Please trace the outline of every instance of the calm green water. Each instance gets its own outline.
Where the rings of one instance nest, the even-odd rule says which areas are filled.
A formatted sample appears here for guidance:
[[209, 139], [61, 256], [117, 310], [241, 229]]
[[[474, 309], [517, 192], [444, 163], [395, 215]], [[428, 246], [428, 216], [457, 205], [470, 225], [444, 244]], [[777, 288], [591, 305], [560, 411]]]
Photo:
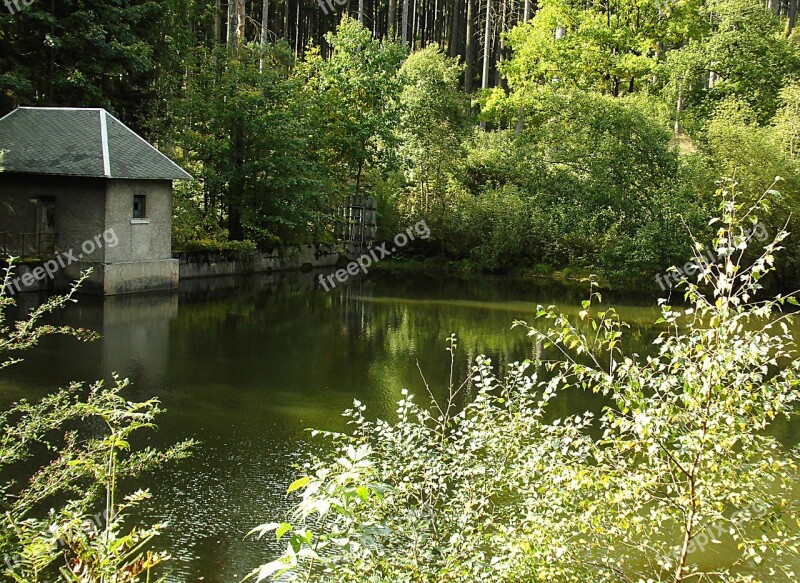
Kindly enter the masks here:
[[[103, 339], [86, 345], [67, 338], [50, 338], [0, 379], [0, 399], [4, 404], [22, 397], [34, 398], [70, 381], [108, 378], [114, 370], [133, 381], [130, 398], [160, 397], [167, 410], [150, 442], [160, 446], [191, 437], [201, 441], [192, 458], [132, 485], [150, 487], [154, 496], [146, 512], [150, 518], [169, 521], [170, 527], [158, 542], [173, 553], [171, 581], [229, 582], [239, 580], [254, 567], [275, 556], [268, 542], [243, 539], [252, 526], [280, 518], [288, 505], [284, 490], [296, 475], [292, 468], [316, 443], [305, 428], [343, 429], [340, 413], [357, 398], [367, 405], [370, 416], [391, 419], [403, 387], [426, 399], [417, 362], [432, 388], [444, 390], [450, 364], [444, 341], [451, 332], [459, 335], [458, 370], [462, 376], [474, 357], [484, 352], [500, 365], [533, 356], [536, 349], [522, 331], [509, 329], [514, 319], [530, 319], [537, 304], [557, 304], [572, 312], [585, 296], [585, 289], [491, 278], [444, 279], [376, 274], [326, 294], [316, 283], [316, 274], [288, 274], [237, 279], [220, 279], [184, 282], [179, 293], [98, 299], [84, 297], [61, 317], [63, 321], [101, 331]], [[653, 301], [639, 307], [629, 300], [615, 303], [632, 326], [627, 348], [642, 351], [657, 332], [649, 325], [659, 316]], [[556, 404], [555, 415], [601, 408], [595, 397], [575, 392], [563, 395]]]

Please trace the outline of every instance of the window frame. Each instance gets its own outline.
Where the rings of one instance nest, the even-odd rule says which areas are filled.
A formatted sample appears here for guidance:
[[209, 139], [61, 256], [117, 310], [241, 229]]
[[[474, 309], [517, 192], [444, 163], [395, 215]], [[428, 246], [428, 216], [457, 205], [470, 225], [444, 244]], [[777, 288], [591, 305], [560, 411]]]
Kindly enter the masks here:
[[[132, 215], [132, 220], [144, 220], [148, 219], [147, 210], [147, 195], [141, 194], [133, 194]], [[137, 203], [141, 203], [141, 207], [138, 212], [140, 213], [137, 216]]]

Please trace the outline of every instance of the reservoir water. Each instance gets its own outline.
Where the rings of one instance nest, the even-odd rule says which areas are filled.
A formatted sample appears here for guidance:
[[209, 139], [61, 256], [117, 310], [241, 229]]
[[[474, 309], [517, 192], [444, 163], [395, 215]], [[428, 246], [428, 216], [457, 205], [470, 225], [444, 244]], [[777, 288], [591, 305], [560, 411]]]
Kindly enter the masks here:
[[[117, 373], [133, 382], [128, 394], [131, 399], [159, 398], [168, 411], [158, 419], [159, 431], [148, 436], [150, 444], [164, 446], [189, 437], [200, 441], [191, 457], [125, 488], [148, 487], [154, 496], [145, 511], [146, 518], [170, 522], [157, 544], [172, 554], [170, 581], [232, 582], [240, 580], [254, 567], [275, 557], [278, 548], [268, 542], [244, 538], [252, 527], [281, 518], [291, 503], [284, 492], [297, 475], [294, 467], [310, 450], [324, 445], [309, 435], [306, 428], [344, 430], [342, 413], [356, 398], [367, 406], [367, 416], [391, 419], [404, 387], [423, 400], [427, 398], [418, 365], [433, 390], [445, 390], [450, 365], [445, 340], [452, 332], [458, 336], [457, 375], [463, 377], [477, 354], [486, 354], [499, 366], [534, 356], [537, 348], [521, 329], [510, 329], [514, 319], [531, 320], [537, 304], [555, 304], [575, 314], [588, 286], [484, 277], [470, 278], [376, 274], [325, 293], [313, 272], [286, 274], [184, 281], [176, 293], [101, 298], [83, 297], [58, 317], [58, 321], [93, 329], [103, 334], [99, 341], [84, 344], [70, 338], [49, 338], [0, 376], [0, 397], [4, 405], [23, 397], [34, 399], [74, 380], [91, 381]], [[632, 327], [627, 338], [628, 350], [644, 351], [658, 330], [651, 326], [659, 315], [654, 300], [613, 302]], [[601, 408], [597, 397], [575, 392], [558, 399], [554, 415]], [[33, 296], [19, 296], [23, 309], [39, 300]]]

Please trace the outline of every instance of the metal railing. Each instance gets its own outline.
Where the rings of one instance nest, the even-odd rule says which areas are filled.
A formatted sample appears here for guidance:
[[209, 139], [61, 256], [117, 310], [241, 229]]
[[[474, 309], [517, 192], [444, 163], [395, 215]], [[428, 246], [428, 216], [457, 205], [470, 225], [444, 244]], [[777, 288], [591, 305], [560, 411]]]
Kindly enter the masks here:
[[374, 242], [376, 234], [377, 204], [374, 198], [362, 196], [347, 196], [341, 210], [343, 221], [340, 237], [345, 242], [362, 247], [366, 244]]
[[54, 255], [56, 243], [58, 237], [58, 233], [24, 233], [0, 232], [0, 253], [4, 256], [27, 257], [37, 257]]

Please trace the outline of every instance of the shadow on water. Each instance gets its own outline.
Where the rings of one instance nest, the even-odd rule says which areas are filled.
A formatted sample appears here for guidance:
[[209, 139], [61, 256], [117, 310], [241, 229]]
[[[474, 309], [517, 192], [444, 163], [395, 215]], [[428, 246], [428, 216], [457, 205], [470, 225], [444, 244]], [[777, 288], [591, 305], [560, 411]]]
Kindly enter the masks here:
[[[319, 272], [184, 281], [179, 292], [104, 298], [83, 297], [57, 319], [102, 332], [103, 339], [86, 345], [69, 338], [48, 338], [0, 380], [0, 398], [5, 404], [22, 397], [35, 398], [72, 380], [108, 379], [115, 371], [132, 379], [131, 399], [159, 397], [168, 411], [159, 420], [160, 430], [149, 438], [152, 444], [163, 446], [191, 437], [201, 441], [192, 457], [136, 484], [154, 492], [146, 518], [170, 521], [159, 543], [169, 548], [173, 556], [171, 581], [233, 582], [276, 553], [276, 546], [243, 538], [254, 525], [280, 518], [289, 505], [284, 490], [296, 475], [294, 468], [317, 443], [310, 440], [305, 428], [345, 429], [341, 413], [357, 398], [368, 406], [367, 415], [391, 420], [402, 389], [407, 388], [421, 401], [428, 400], [417, 364], [436, 393], [445, 394], [450, 362], [444, 343], [451, 332], [459, 337], [456, 378], [464, 378], [477, 355], [486, 353], [498, 367], [538, 355], [538, 349], [521, 329], [510, 329], [514, 319], [532, 320], [537, 304], [556, 304], [573, 313], [588, 293], [586, 286], [568, 286], [542, 281], [518, 281], [500, 278], [433, 278], [379, 273], [365, 279], [356, 278], [326, 294], [318, 282]], [[626, 349], [641, 352], [658, 332], [651, 326], [659, 314], [654, 305], [621, 305], [620, 314], [632, 324]], [[560, 397], [552, 413], [557, 417], [602, 408], [596, 396], [573, 392]], [[23, 301], [33, 304], [37, 299], [24, 295]]]

